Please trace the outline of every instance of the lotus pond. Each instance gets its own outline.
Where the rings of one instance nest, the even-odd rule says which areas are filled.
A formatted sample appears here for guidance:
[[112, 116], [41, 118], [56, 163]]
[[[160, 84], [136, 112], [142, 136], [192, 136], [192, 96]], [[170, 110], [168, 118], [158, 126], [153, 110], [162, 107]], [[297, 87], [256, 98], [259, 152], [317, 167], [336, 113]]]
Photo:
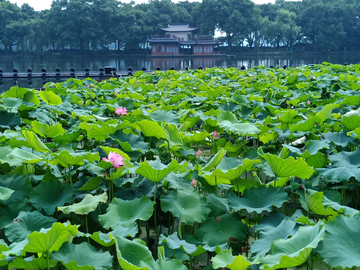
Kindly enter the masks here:
[[179, 269], [271, 269], [300, 267], [345, 269], [360, 267], [360, 217], [359, 213], [360, 149], [360, 65], [342, 66], [325, 63], [316, 66], [281, 69], [268, 69], [264, 67], [242, 71], [232, 68], [148, 73], [138, 72], [131, 77], [101, 81], [71, 79], [63, 83], [49, 83], [43, 91], [14, 87], [0, 96], [0, 265], [5, 269], [142, 269], [146, 270]]

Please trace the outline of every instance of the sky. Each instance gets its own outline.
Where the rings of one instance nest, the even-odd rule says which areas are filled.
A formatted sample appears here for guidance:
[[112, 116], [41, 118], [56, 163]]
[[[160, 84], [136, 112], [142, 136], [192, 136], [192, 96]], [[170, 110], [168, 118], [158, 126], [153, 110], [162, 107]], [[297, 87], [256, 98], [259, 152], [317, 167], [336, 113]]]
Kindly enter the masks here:
[[[15, 3], [16, 3], [20, 8], [22, 4], [27, 3], [37, 11], [40, 11], [46, 9], [50, 9], [50, 8], [52, 1], [53, 0], [10, 0], [10, 2]], [[252, 0], [254, 3], [259, 4], [269, 3], [273, 3], [276, 1], [274, 0]], [[135, 0], [136, 3], [146, 3], [149, 1], [147, 0]], [[120, 2], [124, 2], [126, 3], [132, 1], [130, 0], [123, 0]], [[191, 2], [196, 1], [198, 2], [202, 0], [189, 0]], [[177, 2], [180, 0], [173, 0], [173, 2]], [[286, 0], [288, 1], [290, 0]]]

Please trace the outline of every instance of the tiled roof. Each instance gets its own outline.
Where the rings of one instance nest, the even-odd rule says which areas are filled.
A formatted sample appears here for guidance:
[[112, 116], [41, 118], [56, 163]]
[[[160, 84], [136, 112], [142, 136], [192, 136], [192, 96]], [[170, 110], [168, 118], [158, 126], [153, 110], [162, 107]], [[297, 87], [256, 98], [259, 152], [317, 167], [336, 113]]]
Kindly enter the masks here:
[[182, 32], [193, 31], [197, 29], [198, 28], [192, 28], [188, 26], [190, 25], [186, 24], [180, 24], [176, 25], [168, 25], [168, 28], [160, 28], [161, 30], [169, 32]]

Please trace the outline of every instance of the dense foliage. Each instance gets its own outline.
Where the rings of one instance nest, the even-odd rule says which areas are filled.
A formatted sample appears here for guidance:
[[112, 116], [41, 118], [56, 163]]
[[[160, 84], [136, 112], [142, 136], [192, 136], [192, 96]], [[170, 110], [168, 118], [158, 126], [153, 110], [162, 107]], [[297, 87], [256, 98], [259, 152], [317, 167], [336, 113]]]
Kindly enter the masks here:
[[43, 91], [14, 87], [0, 96], [0, 264], [11, 269], [48, 269], [61, 266], [70, 269], [216, 269], [221, 268], [238, 269], [255, 268], [268, 269], [287, 268], [307, 265], [308, 269], [323, 268], [351, 268], [360, 266], [359, 188], [360, 172], [359, 150], [360, 126], [360, 65], [350, 66], [326, 64], [292, 69], [269, 69], [261, 67], [243, 72], [233, 68], [145, 73], [139, 71], [132, 77], [101, 81], [71, 79], [63, 83], [49, 83]]
[[278, 46], [285, 46], [292, 47], [296, 45], [301, 49], [312, 50], [348, 50], [359, 49], [360, 39], [360, 4], [359, 0], [310, 0], [294, 1], [276, 0], [275, 4], [256, 5], [250, 0], [204, 0], [200, 2], [181, 1], [175, 4], [169, 0], [155, 0], [145, 4], [132, 5], [122, 3], [116, 0], [54, 0], [50, 10], [35, 12], [28, 4], [24, 4], [21, 8], [5, 0], [0, 0], [0, 22], [4, 27], [0, 28], [0, 42], [8, 51], [12, 49], [12, 44], [18, 44], [23, 53], [35, 52], [40, 53], [44, 50], [61, 50], [68, 47], [78, 50], [105, 50], [111, 42], [116, 44], [117, 48], [138, 49], [140, 44], [144, 44], [151, 35], [158, 35], [160, 27], [165, 27], [169, 24], [186, 23], [198, 28], [197, 34], [203, 35], [214, 34], [216, 29], [226, 34], [224, 41], [233, 46], [268, 47]]

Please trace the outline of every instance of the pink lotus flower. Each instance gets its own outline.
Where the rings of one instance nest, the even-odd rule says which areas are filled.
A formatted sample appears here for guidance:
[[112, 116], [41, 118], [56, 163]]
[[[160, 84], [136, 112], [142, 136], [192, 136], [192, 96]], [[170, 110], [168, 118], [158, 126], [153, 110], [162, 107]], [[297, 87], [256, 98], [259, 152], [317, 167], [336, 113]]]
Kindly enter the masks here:
[[196, 152], [196, 157], [199, 158], [202, 156], [202, 153], [200, 149]]
[[127, 109], [124, 107], [118, 107], [117, 109], [116, 107], [115, 114], [116, 114], [124, 116], [127, 114]]
[[249, 77], [253, 77], [253, 74], [249, 74]]
[[217, 140], [221, 137], [220, 136], [217, 131], [213, 131], [213, 136], [215, 140]]
[[115, 169], [120, 168], [120, 166], [126, 165], [121, 161], [125, 159], [119, 154], [118, 154], [115, 152], [110, 151], [108, 155], [108, 158], [103, 157], [102, 159], [107, 162], [110, 162], [113, 166]]
[[194, 178], [191, 183], [191, 186], [195, 188], [197, 187], [197, 182]]
[[308, 105], [312, 104], [311, 103], [308, 99], [307, 104]]
[[316, 77], [312, 77], [313, 80], [316, 80]]
[[116, 97], [119, 93], [117, 92], [115, 92]]

